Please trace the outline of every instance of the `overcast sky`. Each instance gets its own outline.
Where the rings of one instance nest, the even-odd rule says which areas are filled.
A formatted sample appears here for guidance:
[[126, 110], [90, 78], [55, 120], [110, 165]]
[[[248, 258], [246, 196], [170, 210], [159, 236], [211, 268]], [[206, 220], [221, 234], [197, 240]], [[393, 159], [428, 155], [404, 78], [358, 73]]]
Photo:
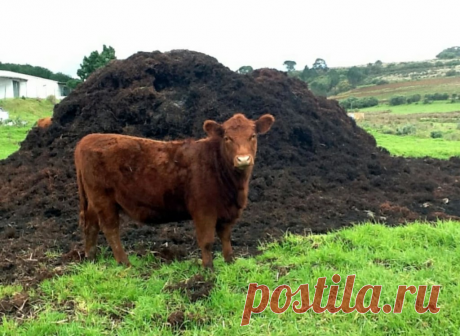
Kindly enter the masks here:
[[289, 59], [297, 62], [297, 70], [310, 65], [319, 57], [325, 59], [330, 67], [357, 65], [381, 60], [387, 62], [433, 59], [444, 48], [460, 45], [459, 25], [460, 0], [417, 1], [413, 0], [323, 0], [312, 1], [206, 0], [121, 1], [90, 0], [67, 1], [43, 0], [1, 0], [1, 14], [0, 61], [43, 66], [55, 72], [63, 72], [74, 77], [84, 56], [106, 44], [115, 48], [117, 58], [123, 59], [139, 51], [186, 49], [202, 52], [214, 57], [233, 71], [246, 64], [255, 68], [266, 67], [284, 69], [283, 62]]

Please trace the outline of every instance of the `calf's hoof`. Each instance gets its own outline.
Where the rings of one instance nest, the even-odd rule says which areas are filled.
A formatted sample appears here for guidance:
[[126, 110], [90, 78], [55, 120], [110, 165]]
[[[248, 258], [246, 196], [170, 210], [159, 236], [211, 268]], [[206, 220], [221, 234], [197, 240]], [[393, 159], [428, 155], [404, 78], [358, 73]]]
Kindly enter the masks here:
[[94, 261], [96, 259], [97, 251], [96, 247], [92, 247], [87, 251], [85, 251], [85, 259], [92, 261]]
[[233, 254], [225, 257], [224, 256], [224, 260], [227, 264], [231, 264], [235, 262], [235, 258]]
[[212, 262], [208, 262], [210, 263], [203, 263], [203, 268], [206, 270], [210, 270], [208, 271], [214, 272], [214, 266]]
[[130, 262], [127, 257], [128, 256], [126, 256], [119, 258], [115, 258], [117, 262], [118, 265], [122, 265], [126, 267], [130, 267], [132, 266]]
[[133, 267], [132, 266], [132, 264], [128, 261], [130, 260], [125, 260], [127, 261], [122, 261], [118, 263], [126, 267], [127, 268]]

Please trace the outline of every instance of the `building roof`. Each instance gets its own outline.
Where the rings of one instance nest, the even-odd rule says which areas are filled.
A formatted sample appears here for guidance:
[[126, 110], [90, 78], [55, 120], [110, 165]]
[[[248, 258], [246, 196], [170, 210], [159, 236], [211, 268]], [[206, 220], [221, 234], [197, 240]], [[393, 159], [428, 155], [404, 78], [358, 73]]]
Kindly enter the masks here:
[[0, 78], [4, 78], [21, 81], [28, 81], [28, 79], [21, 77], [20, 77], [16, 75], [21, 75], [16, 73], [8, 71], [4, 71], [0, 70]]
[[57, 82], [57, 81], [50, 79], [40, 77], [36, 76], [28, 75], [20, 73], [9, 71], [4, 70], [0, 70], [0, 78], [5, 78], [17, 80], [22, 81], [28, 81], [28, 79], [37, 79], [50, 81], [58, 83]]

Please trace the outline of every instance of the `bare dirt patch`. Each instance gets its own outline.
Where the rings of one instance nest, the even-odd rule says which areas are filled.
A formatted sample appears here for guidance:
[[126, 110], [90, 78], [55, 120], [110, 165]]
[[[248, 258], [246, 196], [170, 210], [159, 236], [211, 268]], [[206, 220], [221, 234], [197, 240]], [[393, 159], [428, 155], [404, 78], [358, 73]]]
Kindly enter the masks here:
[[209, 296], [210, 292], [214, 286], [214, 283], [211, 281], [205, 280], [201, 274], [197, 274], [191, 278], [180, 282], [176, 284], [172, 284], [165, 287], [165, 290], [168, 291], [180, 290], [184, 292], [189, 298], [193, 302], [195, 302], [208, 296]]
[[21, 292], [11, 296], [5, 297], [0, 300], [0, 319], [4, 316], [14, 316], [17, 318], [22, 318], [28, 315], [31, 309], [30, 301], [29, 296], [26, 292]]

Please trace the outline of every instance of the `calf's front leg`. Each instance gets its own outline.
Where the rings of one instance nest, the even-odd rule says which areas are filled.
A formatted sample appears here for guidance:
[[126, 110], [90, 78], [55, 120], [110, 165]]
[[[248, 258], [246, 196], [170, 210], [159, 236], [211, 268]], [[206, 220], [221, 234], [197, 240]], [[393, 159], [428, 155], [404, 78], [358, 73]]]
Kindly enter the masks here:
[[223, 256], [226, 263], [231, 263], [234, 261], [234, 257], [232, 248], [231, 243], [231, 231], [235, 223], [236, 222], [230, 222], [232, 223], [219, 224], [217, 225], [216, 230], [222, 244]]
[[215, 236], [216, 218], [209, 216], [198, 216], [194, 218], [197, 241], [202, 253], [202, 266], [206, 269], [214, 270], [212, 249], [214, 244]]

